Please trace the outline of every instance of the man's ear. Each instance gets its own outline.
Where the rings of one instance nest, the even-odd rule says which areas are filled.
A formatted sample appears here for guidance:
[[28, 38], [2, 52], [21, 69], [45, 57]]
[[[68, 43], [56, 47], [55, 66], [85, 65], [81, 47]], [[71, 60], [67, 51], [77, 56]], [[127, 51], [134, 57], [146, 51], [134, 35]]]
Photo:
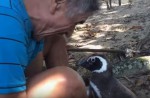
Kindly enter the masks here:
[[55, 13], [57, 5], [57, 1], [56, 3], [57, 0], [50, 0], [50, 13], [53, 14]]
[[62, 3], [63, 3], [67, 1], [65, 0], [50, 0], [50, 11], [53, 15], [54, 14], [56, 10], [60, 9], [61, 2]]

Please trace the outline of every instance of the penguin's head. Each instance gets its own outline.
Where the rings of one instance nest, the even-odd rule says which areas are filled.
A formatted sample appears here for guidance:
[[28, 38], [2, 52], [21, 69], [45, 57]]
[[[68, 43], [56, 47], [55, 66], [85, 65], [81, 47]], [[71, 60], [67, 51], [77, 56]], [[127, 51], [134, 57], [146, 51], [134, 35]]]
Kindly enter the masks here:
[[111, 69], [111, 66], [110, 66], [108, 61], [104, 55], [94, 55], [87, 57], [83, 58], [80, 60], [79, 61], [77, 64], [77, 66], [82, 66], [82, 67], [87, 69], [93, 72], [99, 73], [103, 73], [107, 71], [111, 71], [112, 67]]

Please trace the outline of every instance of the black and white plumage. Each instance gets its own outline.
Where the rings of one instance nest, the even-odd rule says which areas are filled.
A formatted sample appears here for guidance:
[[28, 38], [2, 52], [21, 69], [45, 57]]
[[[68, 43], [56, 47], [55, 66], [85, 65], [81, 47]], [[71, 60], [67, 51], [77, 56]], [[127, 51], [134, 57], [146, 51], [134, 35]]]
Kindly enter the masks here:
[[126, 87], [113, 76], [112, 67], [109, 63], [105, 56], [101, 55], [96, 55], [94, 56], [86, 57], [80, 60], [77, 65], [80, 66], [81, 66], [91, 71], [92, 71], [92, 75], [90, 80], [89, 95], [90, 96], [91, 96], [91, 92], [94, 96], [94, 98], [136, 98], [135, 94], [130, 90]]

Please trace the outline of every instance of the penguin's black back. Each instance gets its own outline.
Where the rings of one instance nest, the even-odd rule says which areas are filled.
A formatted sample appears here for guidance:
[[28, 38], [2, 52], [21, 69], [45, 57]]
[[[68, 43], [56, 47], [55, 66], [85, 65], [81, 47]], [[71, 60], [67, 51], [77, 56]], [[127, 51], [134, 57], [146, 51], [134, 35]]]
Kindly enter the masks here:
[[110, 82], [109, 86], [110, 84], [110, 87], [111, 93], [109, 98], [136, 98], [135, 94], [129, 89], [125, 86], [119, 81], [115, 78], [112, 78], [112, 82]]
[[98, 76], [95, 80], [93, 77], [91, 81], [97, 86], [97, 87], [100, 91], [100, 93], [102, 97], [103, 98], [136, 98], [136, 97], [132, 91], [131, 91], [121, 83], [114, 77], [112, 76], [111, 78], [110, 76], [107, 80], [106, 78], [104, 79], [100, 78], [102, 79], [98, 79]]

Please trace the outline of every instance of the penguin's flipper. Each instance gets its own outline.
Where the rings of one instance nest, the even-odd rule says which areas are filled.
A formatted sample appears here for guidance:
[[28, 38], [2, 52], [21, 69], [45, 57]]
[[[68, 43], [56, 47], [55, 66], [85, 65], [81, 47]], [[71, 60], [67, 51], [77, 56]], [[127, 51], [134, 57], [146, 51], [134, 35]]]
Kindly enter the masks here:
[[97, 98], [97, 97], [92, 89], [91, 91], [90, 89], [88, 98]]
[[[115, 96], [119, 96], [117, 97], [115, 98], [119, 98], [120, 95], [121, 98], [137, 98], [137, 97], [131, 90], [121, 83], [118, 79], [114, 79], [114, 83], [112, 83], [112, 84], [114, 88], [113, 88], [112, 92], [114, 95]], [[115, 85], [116, 86], [114, 86], [114, 85]]]

